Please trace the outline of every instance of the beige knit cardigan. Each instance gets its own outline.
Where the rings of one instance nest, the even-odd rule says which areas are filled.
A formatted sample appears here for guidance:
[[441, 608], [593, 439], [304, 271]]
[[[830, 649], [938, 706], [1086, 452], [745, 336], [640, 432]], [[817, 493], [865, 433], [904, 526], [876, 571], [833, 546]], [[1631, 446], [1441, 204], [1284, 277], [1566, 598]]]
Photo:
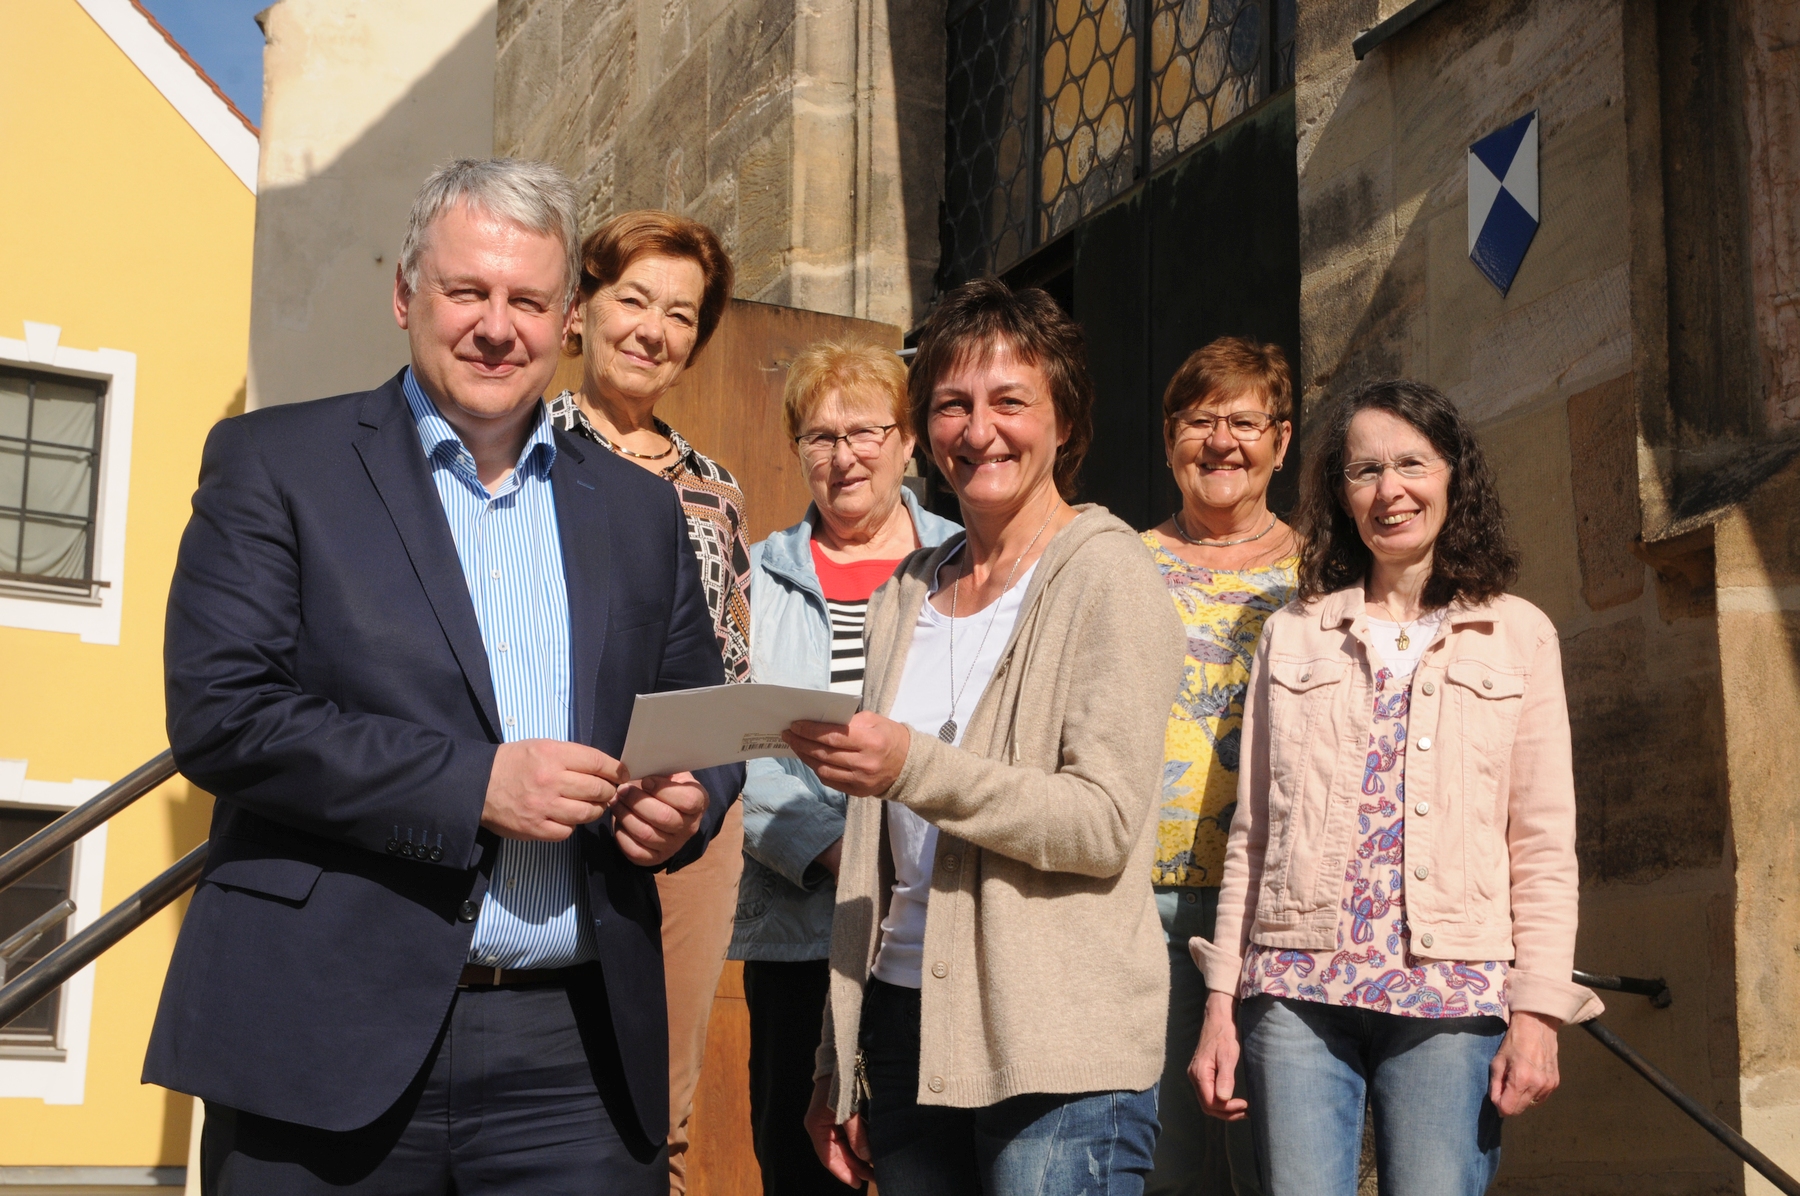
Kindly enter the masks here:
[[[1009, 641], [957, 747], [915, 732], [901, 772], [884, 799], [900, 802], [940, 829], [923, 943], [920, 1104], [981, 1108], [1018, 1094], [1148, 1089], [1162, 1073], [1168, 986], [1167, 952], [1150, 882], [1166, 723], [1185, 668], [1185, 633], [1154, 563], [1131, 528], [1099, 506], [1087, 506], [1050, 541], [1035, 570]], [[849, 800], [830, 958], [830, 993], [814, 1075], [833, 1077], [831, 1100], [841, 1122], [854, 1110], [854, 1070], [863, 990], [875, 957], [894, 878], [882, 799]], [[917, 616], [940, 565], [964, 540], [960, 535], [938, 547], [915, 552], [872, 598], [867, 616], [864, 708], [886, 713], [896, 697]]]

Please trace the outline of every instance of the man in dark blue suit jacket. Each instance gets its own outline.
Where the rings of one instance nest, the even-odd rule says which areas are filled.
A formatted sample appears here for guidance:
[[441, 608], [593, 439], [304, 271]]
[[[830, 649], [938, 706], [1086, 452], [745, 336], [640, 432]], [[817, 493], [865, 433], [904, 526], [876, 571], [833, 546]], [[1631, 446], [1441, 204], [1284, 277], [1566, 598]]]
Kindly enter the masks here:
[[664, 480], [552, 430], [540, 401], [572, 317], [578, 259], [573, 187], [550, 167], [504, 161], [454, 163], [429, 179], [416, 204], [396, 280], [395, 312], [411, 343], [412, 366], [375, 391], [251, 413], [212, 430], [170, 594], [166, 642], [168, 734], [182, 773], [217, 797], [208, 866], [183, 923], [150, 1043], [144, 1079], [206, 1099], [203, 1182], [207, 1192], [664, 1192], [668, 1070], [659, 911], [652, 871], [697, 859], [742, 784], [741, 766], [631, 781], [618, 761], [636, 693], [723, 683], [721, 658], [675, 492]]

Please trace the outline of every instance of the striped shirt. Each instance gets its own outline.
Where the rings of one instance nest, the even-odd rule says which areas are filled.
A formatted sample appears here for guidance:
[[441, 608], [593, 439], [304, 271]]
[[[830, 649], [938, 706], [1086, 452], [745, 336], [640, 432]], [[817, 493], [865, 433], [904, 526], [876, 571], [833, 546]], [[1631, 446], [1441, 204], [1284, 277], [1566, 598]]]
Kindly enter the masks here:
[[864, 677], [864, 625], [869, 598], [893, 573], [899, 560], [860, 560], [841, 563], [832, 561], [814, 540], [810, 545], [814, 569], [826, 601], [831, 635], [829, 688], [834, 692], [861, 695]]
[[860, 695], [863, 687], [865, 664], [863, 640], [863, 630], [869, 599], [846, 601], [827, 599], [831, 636], [830, 691]]
[[[557, 453], [552, 428], [542, 409], [513, 472], [490, 493], [479, 480], [473, 456], [426, 396], [408, 368], [403, 385], [458, 554], [483, 639], [505, 743], [530, 738], [571, 740], [570, 613], [550, 472]], [[575, 837], [559, 842], [503, 840], [474, 929], [469, 962], [508, 968], [560, 967], [597, 958], [593, 928], [586, 909], [584, 874]]]

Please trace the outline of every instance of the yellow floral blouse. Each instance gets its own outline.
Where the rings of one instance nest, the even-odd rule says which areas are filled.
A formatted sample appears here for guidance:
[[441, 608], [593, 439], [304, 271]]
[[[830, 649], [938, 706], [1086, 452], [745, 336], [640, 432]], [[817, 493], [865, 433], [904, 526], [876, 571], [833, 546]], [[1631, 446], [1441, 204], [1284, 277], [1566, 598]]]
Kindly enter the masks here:
[[1154, 885], [1217, 887], [1221, 880], [1227, 837], [1235, 808], [1242, 721], [1251, 663], [1267, 617], [1295, 597], [1297, 556], [1261, 568], [1227, 571], [1193, 565], [1168, 551], [1154, 531], [1141, 536], [1156, 562], [1187, 631], [1186, 675], [1167, 724], [1157, 851], [1153, 871]]

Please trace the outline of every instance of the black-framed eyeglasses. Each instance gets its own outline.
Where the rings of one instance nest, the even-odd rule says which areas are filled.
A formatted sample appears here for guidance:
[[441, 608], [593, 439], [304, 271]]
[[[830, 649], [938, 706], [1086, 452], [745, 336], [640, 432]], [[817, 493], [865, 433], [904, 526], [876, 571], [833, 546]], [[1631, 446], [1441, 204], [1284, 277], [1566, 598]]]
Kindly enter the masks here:
[[845, 441], [857, 457], [870, 458], [878, 454], [887, 436], [898, 424], [889, 424], [855, 428], [841, 434], [826, 432], [807, 433], [795, 438], [795, 442], [803, 454], [811, 458], [824, 459], [834, 455], [837, 443]]
[[1202, 413], [1182, 413], [1174, 417], [1176, 439], [1196, 438], [1207, 439], [1213, 435], [1217, 425], [1223, 424], [1237, 442], [1248, 443], [1258, 441], [1276, 422], [1275, 417], [1265, 412], [1249, 411], [1238, 411], [1221, 415]]
[[1348, 483], [1353, 486], [1362, 487], [1376, 484], [1387, 470], [1391, 469], [1400, 477], [1411, 480], [1417, 480], [1437, 471], [1435, 467], [1445, 460], [1441, 457], [1427, 457], [1407, 456], [1391, 461], [1355, 461], [1347, 463], [1342, 472]]

